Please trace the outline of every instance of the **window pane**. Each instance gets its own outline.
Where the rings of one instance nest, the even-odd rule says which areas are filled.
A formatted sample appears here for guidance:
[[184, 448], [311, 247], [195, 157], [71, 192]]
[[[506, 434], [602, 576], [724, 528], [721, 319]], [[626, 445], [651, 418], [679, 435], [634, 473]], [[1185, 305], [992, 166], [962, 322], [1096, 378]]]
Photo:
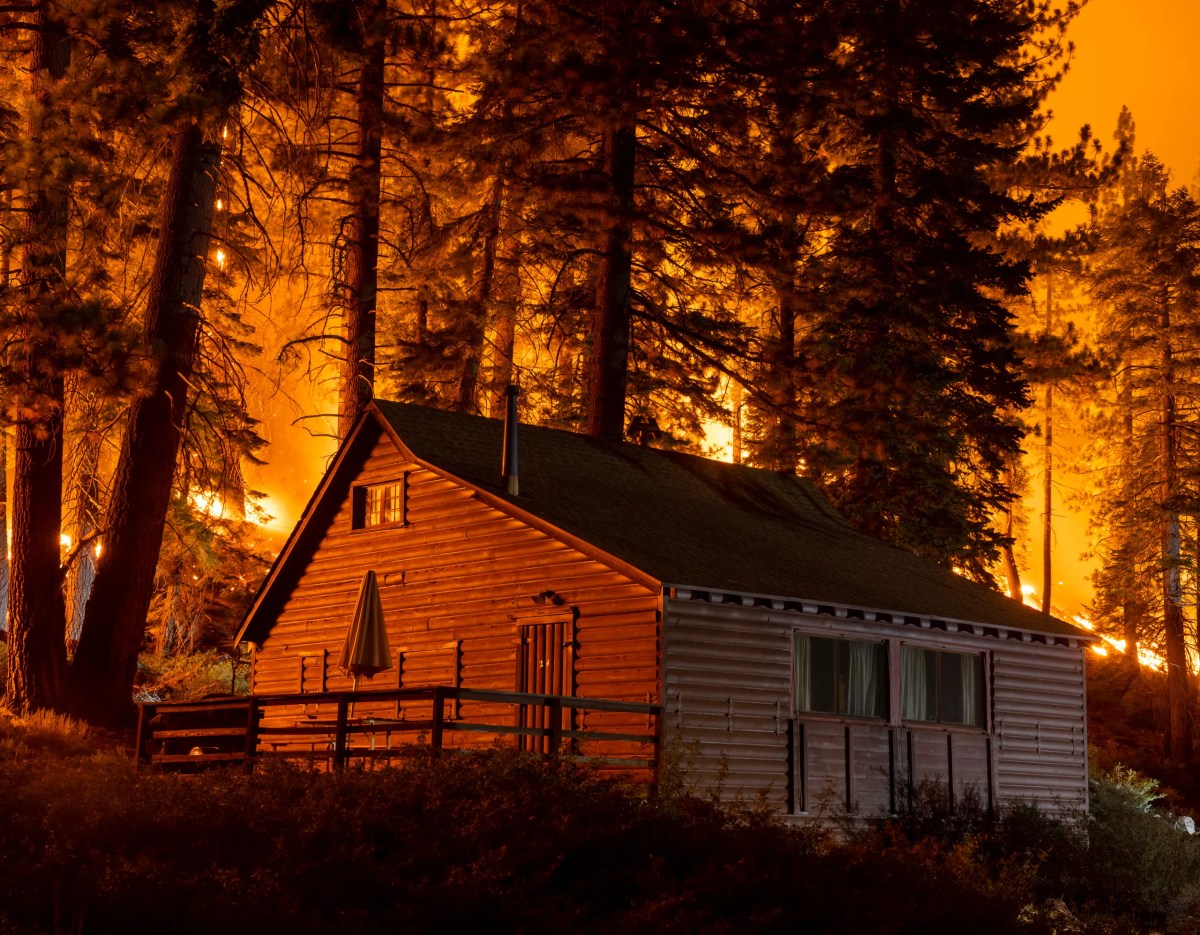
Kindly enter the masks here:
[[800, 698], [807, 698], [807, 707], [802, 709], [811, 712], [837, 714], [836, 691], [836, 640], [824, 638], [803, 636], [799, 638], [808, 642], [808, 669], [802, 676], [807, 676], [807, 690]]
[[937, 693], [937, 655], [935, 651], [904, 645], [901, 652], [901, 679], [902, 719], [914, 721], [936, 722], [938, 718]]
[[368, 487], [366, 493], [365, 526], [371, 526], [380, 524], [382, 516], [382, 490], [378, 487]]
[[844, 705], [840, 712], [853, 716], [882, 717], [886, 716], [886, 652], [883, 644], [858, 641], [839, 641], [842, 656], [840, 669], [844, 675], [843, 689]]
[[885, 718], [888, 710], [887, 665], [886, 647], [883, 643], [829, 638], [797, 634], [795, 643], [796, 687], [796, 706], [798, 711], [813, 713]]
[[982, 727], [984, 716], [982, 655], [938, 651], [907, 646], [902, 646], [901, 673], [902, 716], [905, 720]]
[[400, 522], [403, 517], [403, 484], [393, 484], [387, 486], [383, 489], [384, 499], [384, 523]]
[[983, 718], [982, 689], [982, 657], [972, 654], [941, 653], [942, 684], [941, 688], [942, 720], [946, 723], [974, 726], [982, 726]]
[[964, 724], [963, 681], [963, 657], [955, 654], [942, 653], [939, 660], [941, 672], [940, 722], [951, 724]]

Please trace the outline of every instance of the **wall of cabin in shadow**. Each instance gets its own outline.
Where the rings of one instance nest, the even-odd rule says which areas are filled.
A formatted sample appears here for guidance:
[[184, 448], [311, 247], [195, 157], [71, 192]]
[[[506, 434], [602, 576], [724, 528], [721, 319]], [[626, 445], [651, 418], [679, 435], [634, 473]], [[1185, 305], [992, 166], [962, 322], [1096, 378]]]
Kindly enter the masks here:
[[[764, 796], [776, 810], [794, 815], [834, 816], [848, 809], [866, 817], [895, 812], [913, 788], [927, 781], [951, 790], [959, 803], [969, 794], [996, 805], [1025, 799], [1051, 811], [1087, 807], [1087, 762], [1083, 649], [1078, 640], [980, 627], [940, 628], [932, 620], [901, 623], [790, 609], [791, 602], [702, 595], [702, 599], [667, 598], [664, 634], [664, 757], [680, 766], [697, 790], [718, 790], [723, 800], [753, 802]], [[891, 685], [887, 718], [878, 719], [809, 715], [796, 712], [793, 644], [796, 633], [887, 642]], [[986, 723], [980, 728], [908, 723], [900, 715], [898, 650], [905, 644], [984, 656]]]

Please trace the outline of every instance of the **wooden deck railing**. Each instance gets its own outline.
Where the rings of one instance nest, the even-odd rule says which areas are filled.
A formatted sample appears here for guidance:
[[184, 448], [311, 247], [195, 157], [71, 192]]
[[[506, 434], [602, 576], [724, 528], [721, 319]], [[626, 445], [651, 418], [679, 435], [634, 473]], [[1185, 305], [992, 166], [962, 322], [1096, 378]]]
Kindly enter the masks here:
[[[432, 688], [258, 695], [179, 702], [144, 703], [139, 706], [136, 763], [173, 768], [237, 762], [250, 769], [259, 757], [278, 757], [322, 761], [339, 770], [351, 759], [391, 759], [422, 752], [437, 756], [443, 749], [481, 747], [466, 737], [511, 737], [518, 746], [551, 756], [567, 755], [626, 769], [656, 771], [661, 705], [601, 699], [443, 687]], [[592, 712], [634, 716], [618, 719], [626, 723], [587, 729], [584, 717]], [[474, 702], [483, 720], [470, 721], [460, 715], [463, 702]], [[645, 718], [645, 729], [628, 727], [628, 721]], [[373, 709], [375, 713], [354, 716], [354, 707]], [[377, 714], [381, 706], [393, 707], [392, 714]]]

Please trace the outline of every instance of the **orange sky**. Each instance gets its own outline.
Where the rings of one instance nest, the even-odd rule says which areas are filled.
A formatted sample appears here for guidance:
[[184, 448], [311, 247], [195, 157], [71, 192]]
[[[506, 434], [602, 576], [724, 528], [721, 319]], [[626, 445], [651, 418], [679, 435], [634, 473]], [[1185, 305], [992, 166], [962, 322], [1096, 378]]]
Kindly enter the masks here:
[[1200, 3], [1195, 0], [1091, 0], [1071, 26], [1070, 36], [1076, 46], [1069, 71], [1050, 103], [1055, 118], [1048, 131], [1057, 142], [1066, 146], [1084, 123], [1091, 123], [1096, 136], [1108, 144], [1122, 105], [1130, 106], [1136, 122], [1139, 148], [1152, 150], [1172, 169], [1179, 184], [1191, 184], [1200, 166], [1200, 121], [1197, 117], [1197, 97], [1200, 92], [1200, 55], [1196, 54], [1200, 33]]

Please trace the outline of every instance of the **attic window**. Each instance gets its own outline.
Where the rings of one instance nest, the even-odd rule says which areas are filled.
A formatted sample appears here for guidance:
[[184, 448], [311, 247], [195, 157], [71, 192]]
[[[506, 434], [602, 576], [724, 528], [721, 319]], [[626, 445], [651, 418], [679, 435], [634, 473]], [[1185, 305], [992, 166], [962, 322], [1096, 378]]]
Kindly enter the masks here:
[[403, 524], [407, 523], [406, 500], [406, 484], [403, 480], [377, 485], [355, 487], [353, 491], [353, 528], [358, 529], [389, 525]]

